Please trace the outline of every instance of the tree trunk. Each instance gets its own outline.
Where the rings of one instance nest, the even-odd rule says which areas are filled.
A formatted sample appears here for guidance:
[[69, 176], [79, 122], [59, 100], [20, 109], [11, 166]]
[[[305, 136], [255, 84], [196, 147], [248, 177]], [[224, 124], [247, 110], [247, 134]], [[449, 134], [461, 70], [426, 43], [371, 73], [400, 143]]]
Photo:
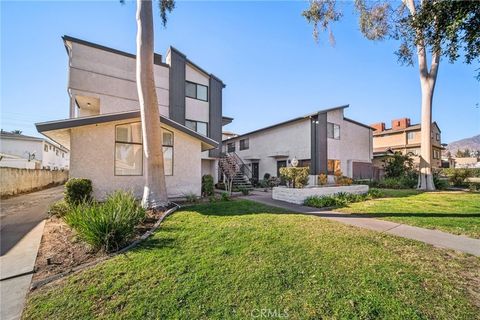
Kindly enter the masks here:
[[163, 146], [163, 140], [161, 129], [160, 117], [154, 79], [154, 37], [152, 4], [152, 0], [137, 0], [137, 40], [136, 75], [137, 88], [140, 106], [142, 127], [143, 148], [144, 152], [146, 166], [144, 170], [145, 178], [145, 183], [142, 201], [142, 206], [146, 208], [154, 208], [165, 207], [168, 202], [164, 171]]
[[433, 85], [426, 79], [422, 79], [421, 82], [422, 102], [421, 109], [421, 145], [420, 168], [418, 188], [420, 190], [435, 190], [432, 171], [432, 142], [431, 135], [432, 113]]

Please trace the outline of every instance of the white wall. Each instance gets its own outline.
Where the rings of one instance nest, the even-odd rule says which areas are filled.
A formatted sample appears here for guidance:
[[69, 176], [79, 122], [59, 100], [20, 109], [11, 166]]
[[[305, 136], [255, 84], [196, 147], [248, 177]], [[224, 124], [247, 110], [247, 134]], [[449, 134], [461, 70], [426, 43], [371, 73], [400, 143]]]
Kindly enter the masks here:
[[[252, 158], [259, 159], [259, 179], [262, 179], [265, 173], [269, 173], [273, 176], [277, 176], [277, 161], [291, 159], [295, 157], [298, 159], [310, 159], [310, 143], [311, 139], [310, 134], [310, 119], [305, 119], [278, 127], [252, 134], [248, 136], [249, 140], [249, 149], [245, 150], [240, 150], [239, 141], [244, 138], [233, 138], [224, 143], [226, 148], [227, 143], [235, 142], [236, 146], [236, 153], [243, 159], [246, 164], [250, 163]], [[281, 154], [289, 157], [277, 158], [272, 156]]]
[[[78, 127], [72, 129], [71, 144], [71, 161], [70, 176], [75, 177], [92, 179], [95, 198], [102, 199], [106, 195], [118, 189], [130, 190], [139, 198], [143, 195], [144, 176], [114, 176], [115, 125], [140, 121], [138, 119], [127, 121], [120, 121], [97, 125]], [[180, 197], [191, 192], [200, 195], [201, 191], [201, 142], [175, 129], [165, 126], [169, 130], [174, 132], [174, 176], [166, 176], [167, 189], [169, 197]], [[145, 158], [144, 160], [144, 172], [145, 170]]]
[[327, 122], [334, 123], [340, 125], [340, 140], [337, 140], [328, 138], [327, 144], [328, 152], [328, 159], [337, 160], [341, 160], [341, 169], [344, 175], [351, 177], [353, 176], [352, 165], [353, 162], [366, 162], [370, 163], [373, 157], [372, 140], [372, 131], [365, 127], [353, 123], [343, 119], [343, 109], [339, 109], [327, 112]]

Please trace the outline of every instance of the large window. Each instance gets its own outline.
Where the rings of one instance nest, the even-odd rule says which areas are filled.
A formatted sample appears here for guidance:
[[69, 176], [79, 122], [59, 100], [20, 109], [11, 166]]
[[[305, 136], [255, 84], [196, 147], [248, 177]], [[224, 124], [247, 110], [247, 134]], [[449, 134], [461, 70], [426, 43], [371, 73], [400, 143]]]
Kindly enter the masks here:
[[434, 149], [433, 152], [433, 158], [435, 159], [439, 159], [441, 158], [441, 154], [439, 150]]
[[235, 142], [230, 142], [232, 143], [227, 143], [227, 152], [235, 152]]
[[327, 168], [328, 174], [334, 174], [336, 170], [341, 170], [340, 164], [340, 160], [335, 160], [329, 159], [327, 164]]
[[[130, 176], [143, 175], [143, 148], [142, 141], [141, 122], [125, 124], [116, 126], [115, 141], [115, 175], [124, 176]], [[173, 134], [172, 132], [162, 128], [163, 140], [164, 169], [165, 175], [173, 175]]]
[[141, 122], [126, 124], [116, 126], [115, 149], [115, 175], [130, 176], [139, 175], [143, 175], [143, 158], [142, 141]]
[[195, 83], [188, 81], [186, 81], [186, 87], [185, 85], [186, 91], [186, 96], [192, 98], [204, 101], [208, 101], [208, 87], [200, 84]]
[[249, 139], [248, 138], [240, 140], [240, 150], [245, 150], [249, 149]]
[[340, 126], [336, 124], [328, 122], [327, 125], [327, 134], [328, 138], [339, 140], [340, 138]]
[[208, 132], [208, 124], [205, 122], [189, 120], [186, 120], [185, 123], [186, 126], [192, 130], [197, 132], [203, 135], [207, 136]]
[[407, 135], [407, 139], [409, 140], [413, 140], [414, 138], [414, 132], [408, 132]]

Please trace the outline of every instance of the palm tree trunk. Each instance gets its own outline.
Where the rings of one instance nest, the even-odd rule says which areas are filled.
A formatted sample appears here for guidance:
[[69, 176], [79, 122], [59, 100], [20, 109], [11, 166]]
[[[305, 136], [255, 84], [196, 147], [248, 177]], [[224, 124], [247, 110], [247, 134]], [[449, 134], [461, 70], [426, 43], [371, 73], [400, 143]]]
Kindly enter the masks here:
[[136, 77], [138, 95], [139, 99], [141, 115], [143, 144], [146, 166], [144, 171], [145, 177], [145, 183], [142, 204], [145, 208], [154, 208], [165, 207], [168, 202], [164, 171], [163, 146], [163, 140], [161, 129], [160, 117], [154, 79], [154, 37], [152, 4], [152, 0], [137, 0], [137, 40]]

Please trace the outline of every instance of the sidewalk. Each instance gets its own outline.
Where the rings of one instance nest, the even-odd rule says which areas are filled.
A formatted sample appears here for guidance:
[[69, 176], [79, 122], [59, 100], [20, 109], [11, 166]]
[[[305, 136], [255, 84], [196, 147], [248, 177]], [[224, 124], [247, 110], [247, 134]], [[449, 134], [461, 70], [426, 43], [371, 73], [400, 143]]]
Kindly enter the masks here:
[[371, 230], [420, 241], [438, 247], [450, 249], [478, 256], [480, 256], [480, 239], [475, 239], [464, 236], [460, 236], [440, 231], [421, 228], [393, 222], [380, 220], [366, 216], [353, 215], [331, 211], [323, 211], [315, 208], [298, 205], [272, 199], [270, 192], [262, 192], [254, 191], [250, 196], [240, 197], [242, 198], [268, 205], [282, 208], [290, 211], [295, 212], [313, 215], [350, 225]]
[[1, 230], [0, 234], [1, 242], [0, 269], [0, 320], [15, 320], [21, 317], [25, 298], [29, 290], [37, 254], [40, 244], [44, 228], [47, 208], [53, 202], [62, 198], [63, 185], [61, 186], [3, 200], [1, 204]]

